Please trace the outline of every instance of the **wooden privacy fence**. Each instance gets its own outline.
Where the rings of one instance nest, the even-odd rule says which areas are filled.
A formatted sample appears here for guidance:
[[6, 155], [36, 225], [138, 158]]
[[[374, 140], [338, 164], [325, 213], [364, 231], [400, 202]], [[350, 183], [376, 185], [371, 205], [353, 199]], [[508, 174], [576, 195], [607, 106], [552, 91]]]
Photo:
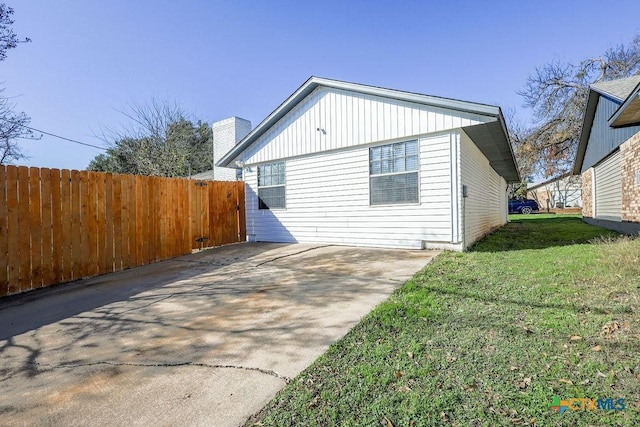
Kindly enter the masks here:
[[221, 182], [115, 174], [94, 172], [8, 166], [0, 166], [0, 297], [55, 284], [122, 270], [190, 253], [195, 249], [245, 241], [244, 182]]

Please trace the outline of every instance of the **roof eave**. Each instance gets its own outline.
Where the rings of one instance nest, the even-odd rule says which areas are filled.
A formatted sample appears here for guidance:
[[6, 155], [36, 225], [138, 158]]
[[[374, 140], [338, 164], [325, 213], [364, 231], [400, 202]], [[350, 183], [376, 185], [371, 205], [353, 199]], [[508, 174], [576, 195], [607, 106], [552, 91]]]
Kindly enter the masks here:
[[640, 124], [640, 83], [636, 87], [614, 113], [609, 120], [608, 123], [612, 128], [617, 128]]
[[573, 170], [573, 175], [581, 175], [581, 171], [587, 146], [588, 141], [595, 116], [595, 112], [600, 94], [601, 93], [591, 88], [589, 92], [587, 104], [585, 108], [584, 116], [577, 152]]
[[513, 151], [510, 143], [503, 116], [500, 114], [495, 120], [491, 122], [462, 127], [462, 129], [469, 137], [488, 160], [492, 168], [508, 183], [514, 183], [521, 182], [521, 179]]
[[551, 178], [543, 182], [536, 184], [532, 185], [532, 186], [527, 188], [528, 191], [532, 191], [565, 178], [574, 175], [570, 172], [566, 172], [562, 174], [553, 178]]
[[495, 106], [458, 100], [389, 89], [312, 76], [257, 126], [231, 150], [216, 163], [216, 166], [227, 167], [232, 163], [263, 134], [290, 111], [303, 99], [319, 86], [323, 86], [377, 96], [395, 99], [476, 114], [495, 117], [503, 117], [500, 108]]
[[314, 90], [317, 86], [313, 81], [315, 77], [313, 76], [306, 81], [290, 96], [282, 103], [268, 116], [261, 122], [247, 135], [216, 163], [217, 166], [226, 167], [230, 164], [263, 133], [272, 125], [274, 124], [297, 104], [298, 98], [302, 99]]

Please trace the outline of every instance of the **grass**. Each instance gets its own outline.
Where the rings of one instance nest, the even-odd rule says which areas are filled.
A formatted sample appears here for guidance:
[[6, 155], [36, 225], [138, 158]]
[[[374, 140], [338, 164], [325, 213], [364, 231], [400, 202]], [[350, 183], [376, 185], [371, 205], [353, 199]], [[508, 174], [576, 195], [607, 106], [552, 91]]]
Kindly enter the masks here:
[[[612, 425], [640, 425], [640, 320], [640, 239], [622, 238], [582, 222], [578, 216], [546, 215], [512, 216], [511, 223], [479, 242], [469, 253], [444, 252], [413, 277], [278, 394], [257, 416], [248, 421], [247, 425], [280, 426], [423, 426]], [[563, 398], [625, 398], [625, 411], [578, 411], [554, 412], [550, 407], [554, 395]]]

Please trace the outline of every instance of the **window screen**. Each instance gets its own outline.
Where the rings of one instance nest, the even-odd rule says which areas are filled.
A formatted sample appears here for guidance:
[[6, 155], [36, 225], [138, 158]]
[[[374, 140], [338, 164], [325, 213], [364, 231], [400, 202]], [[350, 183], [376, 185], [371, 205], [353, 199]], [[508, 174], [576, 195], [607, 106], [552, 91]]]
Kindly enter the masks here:
[[370, 201], [371, 205], [414, 203], [419, 202], [418, 187], [418, 141], [409, 141], [370, 148]]
[[286, 207], [285, 186], [285, 162], [277, 162], [258, 166], [258, 189], [259, 209], [276, 209], [280, 208], [284, 209]]

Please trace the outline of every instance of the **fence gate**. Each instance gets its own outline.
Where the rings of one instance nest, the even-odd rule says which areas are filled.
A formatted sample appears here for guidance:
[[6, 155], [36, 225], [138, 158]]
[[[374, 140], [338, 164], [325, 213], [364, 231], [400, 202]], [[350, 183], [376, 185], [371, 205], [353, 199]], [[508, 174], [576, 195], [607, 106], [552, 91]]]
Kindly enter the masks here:
[[191, 191], [191, 211], [192, 249], [202, 249], [237, 242], [244, 241], [246, 233], [245, 224], [244, 199], [244, 183], [240, 182], [206, 181], [194, 181]]

